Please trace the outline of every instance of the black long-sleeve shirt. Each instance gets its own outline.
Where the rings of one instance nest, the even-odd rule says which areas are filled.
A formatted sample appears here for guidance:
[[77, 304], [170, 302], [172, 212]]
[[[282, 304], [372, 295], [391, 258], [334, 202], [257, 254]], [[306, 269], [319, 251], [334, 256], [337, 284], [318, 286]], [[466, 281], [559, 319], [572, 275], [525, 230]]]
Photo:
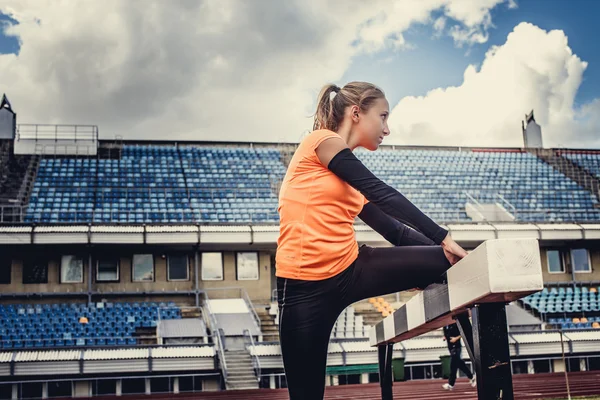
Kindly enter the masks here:
[[461, 336], [460, 331], [456, 323], [453, 323], [453, 324], [445, 326], [444, 325], [443, 332], [447, 342], [448, 348], [450, 350], [455, 349], [461, 347], [461, 340], [457, 340], [455, 343], [451, 343], [450, 339], [453, 337]]
[[400, 246], [435, 245], [435, 242], [422, 234], [383, 212], [378, 206], [371, 202], [365, 204], [358, 216], [359, 218], [393, 245]]
[[349, 148], [345, 148], [335, 155], [327, 166], [333, 173], [359, 191], [380, 210], [378, 211], [366, 204], [359, 216], [363, 221], [371, 226], [393, 244], [402, 243], [404, 238], [410, 237], [417, 241], [423, 240], [411, 232], [407, 233], [408, 227], [397, 224], [400, 221], [420, 232], [439, 246], [449, 232], [437, 224], [421, 211], [402, 194], [376, 177], [353, 153]]

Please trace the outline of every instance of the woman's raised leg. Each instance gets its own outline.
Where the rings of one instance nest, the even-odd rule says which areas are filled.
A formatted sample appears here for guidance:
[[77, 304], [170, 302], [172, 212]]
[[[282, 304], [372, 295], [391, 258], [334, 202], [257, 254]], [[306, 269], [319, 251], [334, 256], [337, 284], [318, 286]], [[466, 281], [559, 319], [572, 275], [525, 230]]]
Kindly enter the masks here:
[[380, 248], [362, 245], [355, 263], [352, 277], [348, 281], [343, 289], [343, 302], [347, 306], [353, 303], [367, 298], [384, 295], [419, 287], [423, 288], [429, 284], [439, 280], [442, 276], [451, 266], [443, 251], [442, 247], [438, 245], [386, 247]]

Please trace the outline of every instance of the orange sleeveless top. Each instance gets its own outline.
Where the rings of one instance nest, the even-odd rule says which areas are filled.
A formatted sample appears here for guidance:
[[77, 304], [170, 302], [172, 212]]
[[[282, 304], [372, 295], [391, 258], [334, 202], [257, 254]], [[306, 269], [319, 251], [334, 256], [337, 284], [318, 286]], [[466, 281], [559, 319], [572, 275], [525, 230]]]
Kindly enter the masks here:
[[325, 130], [317, 130], [304, 137], [291, 160], [280, 189], [278, 211], [280, 218], [280, 231], [277, 243], [276, 262], [276, 277], [307, 280], [323, 280], [334, 276], [346, 269], [358, 257], [358, 244], [356, 240], [353, 224], [356, 217], [368, 201], [363, 195], [320, 163], [315, 151], [319, 144], [328, 138], [340, 137], [336, 132]]

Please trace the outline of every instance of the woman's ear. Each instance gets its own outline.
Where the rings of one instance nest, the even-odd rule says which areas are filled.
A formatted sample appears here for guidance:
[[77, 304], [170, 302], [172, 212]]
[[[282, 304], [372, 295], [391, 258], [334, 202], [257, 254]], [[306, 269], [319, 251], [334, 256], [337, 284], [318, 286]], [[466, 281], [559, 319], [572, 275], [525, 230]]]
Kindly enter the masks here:
[[360, 110], [358, 106], [356, 105], [352, 105], [350, 111], [351, 117], [354, 122], [358, 122], [359, 116], [359, 112]]

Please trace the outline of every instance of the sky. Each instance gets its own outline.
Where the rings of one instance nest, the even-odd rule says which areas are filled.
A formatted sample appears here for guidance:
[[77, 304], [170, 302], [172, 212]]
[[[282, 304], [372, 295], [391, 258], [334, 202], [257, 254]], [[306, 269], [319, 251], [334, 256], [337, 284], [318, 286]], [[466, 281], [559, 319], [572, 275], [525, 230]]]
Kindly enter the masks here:
[[592, 0], [345, 0], [252, 0], [171, 0], [167, 2], [155, 0], [55, 0], [0, 0], [0, 93], [7, 93], [19, 123], [98, 125], [101, 139], [168, 140], [271, 142], [297, 143], [311, 129], [317, 96], [322, 86], [330, 82], [341, 86], [350, 81], [370, 81], [383, 89], [389, 102], [391, 134], [383, 144], [454, 146], [523, 147], [521, 122], [531, 110], [542, 129], [544, 147], [600, 148], [600, 46], [598, 20], [600, 1]]

